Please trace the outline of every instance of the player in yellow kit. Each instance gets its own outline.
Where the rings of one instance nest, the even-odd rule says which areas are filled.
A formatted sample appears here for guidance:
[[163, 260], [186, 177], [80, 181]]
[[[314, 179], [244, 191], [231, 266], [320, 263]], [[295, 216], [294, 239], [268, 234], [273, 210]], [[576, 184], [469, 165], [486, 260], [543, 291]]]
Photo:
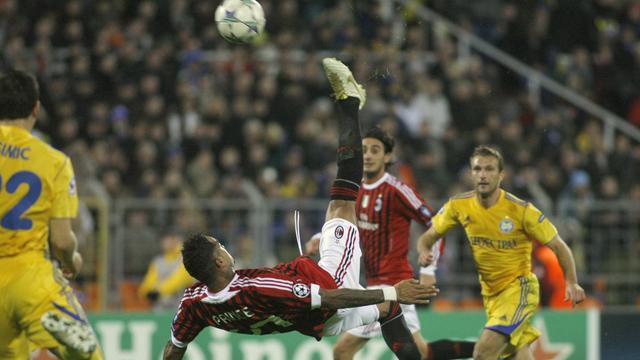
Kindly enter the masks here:
[[582, 302], [585, 297], [584, 291], [578, 284], [572, 252], [558, 234], [553, 224], [532, 204], [522, 200], [500, 188], [500, 184], [504, 176], [502, 155], [496, 150], [487, 146], [478, 146], [470, 158], [472, 179], [476, 190], [451, 197], [432, 220], [432, 227], [421, 236], [418, 242], [421, 266], [427, 265], [432, 245], [458, 223], [463, 227], [469, 241], [479, 275], [487, 320], [485, 327], [474, 349], [474, 359], [496, 359], [500, 358], [533, 359], [528, 346], [540, 333], [529, 323], [539, 303], [539, 289], [538, 280], [531, 270], [532, 243], [534, 239], [547, 246], [555, 253], [563, 269], [566, 280], [565, 301], [570, 301], [574, 304]]
[[[70, 222], [77, 214], [78, 202], [73, 170], [69, 158], [32, 135], [32, 130], [40, 110], [39, 92], [36, 80], [28, 74], [20, 71], [10, 71], [0, 76], [0, 317], [0, 359], [27, 359], [29, 355], [29, 342], [37, 348], [46, 348], [62, 359], [102, 359], [95, 336], [66, 279], [74, 276], [80, 270], [82, 263], [81, 255], [77, 252], [77, 241]], [[61, 263], [59, 268], [50, 259], [51, 254]]]

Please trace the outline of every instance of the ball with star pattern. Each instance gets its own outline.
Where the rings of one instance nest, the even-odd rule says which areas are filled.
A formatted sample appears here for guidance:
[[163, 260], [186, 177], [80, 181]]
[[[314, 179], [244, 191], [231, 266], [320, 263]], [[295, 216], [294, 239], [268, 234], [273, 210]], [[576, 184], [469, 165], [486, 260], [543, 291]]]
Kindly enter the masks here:
[[263, 33], [266, 21], [262, 7], [256, 0], [224, 0], [217, 8], [215, 12], [215, 19], [218, 31], [223, 38], [229, 42], [237, 44], [245, 44], [252, 43]]

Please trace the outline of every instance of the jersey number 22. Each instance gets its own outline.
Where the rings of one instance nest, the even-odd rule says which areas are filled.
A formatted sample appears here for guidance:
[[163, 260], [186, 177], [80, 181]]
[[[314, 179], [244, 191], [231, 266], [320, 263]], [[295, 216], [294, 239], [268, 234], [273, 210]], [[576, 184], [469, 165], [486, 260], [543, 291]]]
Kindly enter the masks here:
[[11, 230], [30, 230], [33, 225], [33, 221], [27, 218], [20, 218], [38, 199], [42, 191], [42, 183], [39, 177], [32, 172], [28, 171], [19, 171], [12, 176], [7, 180], [5, 185], [0, 175], [0, 192], [5, 191], [11, 194], [15, 192], [22, 184], [27, 184], [29, 188], [28, 192], [21, 198], [19, 202], [10, 209], [7, 213], [3, 215], [0, 221], [0, 225], [5, 228]]

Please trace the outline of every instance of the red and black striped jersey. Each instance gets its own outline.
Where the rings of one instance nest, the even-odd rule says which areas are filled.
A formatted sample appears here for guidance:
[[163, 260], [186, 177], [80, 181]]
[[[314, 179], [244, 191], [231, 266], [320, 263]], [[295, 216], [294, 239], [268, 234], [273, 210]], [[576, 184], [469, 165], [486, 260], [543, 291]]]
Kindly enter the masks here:
[[338, 288], [330, 275], [310, 258], [301, 256], [288, 263], [282, 263], [272, 268], [247, 269], [237, 270], [234, 277], [226, 288], [216, 293], [211, 293], [205, 284], [198, 283], [186, 289], [172, 324], [172, 342], [179, 347], [184, 347], [196, 337], [203, 328], [210, 326], [229, 331], [257, 335], [295, 331], [320, 339], [325, 321], [334, 315], [335, 311], [312, 307], [312, 285], [325, 289], [333, 289]]
[[372, 184], [362, 183], [357, 200], [356, 207], [366, 277], [368, 286], [385, 284], [391, 285], [414, 276], [413, 270], [408, 258], [409, 236], [411, 219], [428, 227], [431, 226], [432, 209], [416, 191], [390, 174], [385, 173], [382, 178]]

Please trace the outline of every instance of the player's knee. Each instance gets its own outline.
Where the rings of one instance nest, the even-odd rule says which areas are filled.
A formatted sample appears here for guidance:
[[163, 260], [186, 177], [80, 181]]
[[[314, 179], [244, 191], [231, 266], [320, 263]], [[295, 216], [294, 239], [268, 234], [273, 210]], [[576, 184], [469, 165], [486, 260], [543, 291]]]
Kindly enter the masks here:
[[498, 357], [495, 355], [493, 350], [481, 343], [476, 343], [475, 347], [474, 345], [473, 358], [475, 360], [490, 360], [488, 359], [494, 360]]

